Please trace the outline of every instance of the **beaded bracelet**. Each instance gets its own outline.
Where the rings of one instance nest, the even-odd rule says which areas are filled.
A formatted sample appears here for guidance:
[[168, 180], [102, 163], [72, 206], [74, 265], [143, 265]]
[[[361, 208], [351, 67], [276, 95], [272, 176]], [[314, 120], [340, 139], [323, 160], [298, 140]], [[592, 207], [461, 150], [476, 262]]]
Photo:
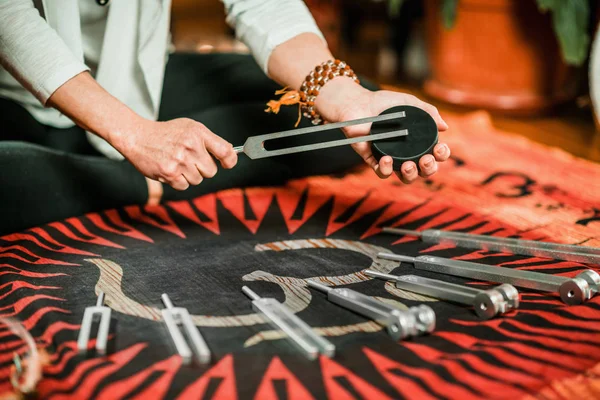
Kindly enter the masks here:
[[327, 61], [319, 65], [307, 76], [300, 89], [301, 109], [304, 116], [312, 120], [312, 124], [316, 125], [322, 122], [322, 117], [315, 111], [314, 103], [322, 87], [329, 81], [339, 76], [346, 76], [352, 78], [356, 83], [360, 82], [353, 70], [344, 61], [336, 60]]
[[281, 106], [299, 104], [299, 115], [295, 127], [299, 124], [302, 115], [310, 119], [315, 126], [322, 122], [322, 118], [316, 111], [314, 104], [317, 96], [324, 85], [331, 80], [339, 76], [344, 76], [352, 78], [356, 83], [360, 82], [353, 70], [344, 62], [336, 59], [327, 61], [317, 66], [306, 78], [302, 84], [299, 91], [291, 90], [287, 88], [282, 89], [275, 92], [276, 95], [282, 95], [279, 100], [272, 100], [268, 102], [266, 112], [278, 113]]

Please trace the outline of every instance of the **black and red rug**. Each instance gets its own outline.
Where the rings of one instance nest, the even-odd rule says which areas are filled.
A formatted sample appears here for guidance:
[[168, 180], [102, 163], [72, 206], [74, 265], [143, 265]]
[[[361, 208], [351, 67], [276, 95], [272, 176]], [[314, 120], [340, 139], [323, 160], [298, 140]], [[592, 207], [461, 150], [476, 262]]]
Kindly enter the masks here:
[[[600, 398], [600, 298], [595, 298], [583, 305], [566, 307], [555, 295], [522, 290], [520, 309], [504, 317], [481, 322], [470, 309], [401, 291], [383, 281], [371, 280], [358, 273], [377, 263], [377, 269], [396, 274], [411, 273], [410, 267], [375, 259], [375, 254], [383, 249], [409, 255], [425, 253], [566, 276], [598, 266], [424, 244], [417, 240], [381, 234], [382, 226], [399, 226], [411, 229], [434, 228], [600, 246], [600, 166], [493, 129], [486, 114], [450, 119], [453, 130], [444, 136], [455, 154], [435, 177], [407, 187], [392, 179], [380, 181], [368, 170], [341, 177], [318, 177], [291, 182], [286, 187], [231, 190], [156, 207], [132, 206], [67, 219], [0, 238], [0, 316], [18, 318], [51, 356], [38, 389], [41, 398], [140, 398], [265, 399], [528, 398]], [[332, 285], [348, 287], [402, 308], [425, 302], [437, 312], [437, 329], [430, 335], [396, 343], [376, 324], [327, 302], [322, 294], [304, 288], [304, 278], [322, 279]], [[240, 291], [245, 284], [264, 297], [276, 297], [337, 346], [335, 358], [308, 361], [252, 310], [250, 301]], [[161, 319], [161, 293], [168, 293], [175, 306], [186, 306], [213, 353], [214, 361], [210, 366], [182, 366]], [[86, 357], [77, 353], [76, 340], [85, 307], [93, 305], [98, 291], [106, 292], [106, 303], [114, 310], [108, 357]], [[6, 330], [0, 330], [0, 393], [11, 390], [8, 376], [14, 353], [24, 352], [24, 344]], [[483, 286], [479, 283], [445, 276], [447, 281]]]

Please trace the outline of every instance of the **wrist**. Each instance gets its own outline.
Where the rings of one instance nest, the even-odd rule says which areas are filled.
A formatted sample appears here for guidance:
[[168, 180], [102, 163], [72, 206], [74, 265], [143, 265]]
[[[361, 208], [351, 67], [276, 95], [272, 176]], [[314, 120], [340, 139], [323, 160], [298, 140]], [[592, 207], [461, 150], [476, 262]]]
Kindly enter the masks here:
[[360, 98], [371, 92], [349, 77], [344, 76], [340, 76], [328, 82], [321, 90], [315, 101], [315, 106], [318, 112], [326, 121], [335, 122], [341, 121], [345, 110], [349, 108], [353, 104]]
[[151, 129], [155, 121], [149, 120], [144, 118], [127, 108], [124, 112], [114, 118], [105, 126], [103, 126], [101, 131], [97, 132], [99, 136], [103, 138], [122, 154], [126, 156], [130, 149], [135, 146], [135, 142], [138, 137]]

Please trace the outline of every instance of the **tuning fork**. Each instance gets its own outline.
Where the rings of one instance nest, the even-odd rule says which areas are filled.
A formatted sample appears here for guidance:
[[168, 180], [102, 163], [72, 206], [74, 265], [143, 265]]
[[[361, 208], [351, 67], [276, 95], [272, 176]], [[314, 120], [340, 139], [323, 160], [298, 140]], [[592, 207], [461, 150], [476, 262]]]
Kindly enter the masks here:
[[408, 310], [401, 310], [363, 294], [347, 288], [332, 288], [308, 279], [307, 284], [311, 287], [327, 294], [327, 298], [331, 302], [354, 312], [372, 320], [385, 327], [388, 333], [394, 340], [398, 340], [420, 335], [433, 331], [435, 327], [435, 323], [436, 319], [435, 314], [431, 308], [425, 305], [421, 305], [416, 307], [412, 307]]
[[265, 316], [274, 327], [283, 331], [296, 347], [311, 360], [316, 359], [320, 353], [331, 358], [335, 355], [335, 346], [327, 340], [313, 331], [311, 327], [274, 298], [263, 298], [246, 286], [242, 286], [242, 290], [252, 301], [253, 309]]
[[494, 288], [486, 290], [482, 290], [439, 280], [412, 275], [397, 276], [369, 270], [365, 270], [365, 275], [395, 282], [397, 288], [449, 301], [472, 306], [478, 316], [482, 319], [488, 319], [500, 314], [504, 314], [519, 307], [519, 294], [514, 286], [507, 284], [502, 284]]
[[563, 302], [569, 305], [580, 304], [598, 292], [600, 283], [600, 275], [596, 272], [589, 269], [579, 273], [575, 278], [570, 278], [537, 272], [520, 270], [465, 261], [449, 259], [433, 256], [423, 256], [413, 257], [390, 253], [379, 253], [378, 257], [384, 259], [410, 263], [416, 268], [422, 270], [492, 282], [512, 284], [513, 286], [548, 292], [558, 292]]
[[388, 139], [404, 136], [408, 136], [408, 130], [404, 129], [357, 137], [336, 140], [306, 145], [294, 146], [286, 148], [271, 150], [265, 149], [265, 141], [294, 136], [309, 134], [356, 125], [393, 120], [406, 117], [406, 113], [402, 111], [393, 113], [341, 122], [312, 127], [303, 128], [249, 137], [242, 146], [234, 147], [234, 152], [239, 153], [244, 153], [251, 159], [257, 159], [295, 153], [323, 149], [357, 143]]
[[[187, 309], [182, 307], [174, 307], [168, 295], [164, 293], [161, 298], [166, 308], [161, 311], [165, 323], [176, 348], [184, 364], [190, 364], [193, 358], [194, 353], [196, 353], [198, 362], [201, 364], [209, 363], [211, 359], [211, 353], [206, 343], [193, 322]], [[192, 344], [193, 350], [191, 350], [178, 326], [181, 325]]]
[[460, 247], [502, 252], [510, 252], [515, 254], [532, 256], [585, 263], [600, 264], [600, 248], [568, 244], [554, 243], [520, 239], [471, 234], [460, 232], [437, 230], [430, 229], [422, 231], [418, 231], [385, 227], [382, 232], [393, 234], [415, 236], [420, 237], [425, 243], [435, 243], [450, 244]]
[[77, 344], [78, 351], [81, 353], [87, 352], [89, 339], [93, 322], [100, 319], [97, 335], [95, 347], [98, 354], [102, 355], [106, 354], [108, 334], [109, 332], [111, 316], [111, 308], [104, 306], [105, 294], [102, 290], [98, 295], [96, 305], [87, 307], [85, 308], [84, 315], [78, 337]]

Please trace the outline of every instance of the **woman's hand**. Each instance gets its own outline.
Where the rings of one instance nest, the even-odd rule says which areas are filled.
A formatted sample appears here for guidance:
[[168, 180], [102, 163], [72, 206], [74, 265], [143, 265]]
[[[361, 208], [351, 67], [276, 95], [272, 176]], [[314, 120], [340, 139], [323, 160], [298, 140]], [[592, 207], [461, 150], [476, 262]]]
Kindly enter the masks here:
[[220, 161], [222, 167], [229, 169], [234, 167], [237, 162], [237, 156], [231, 144], [215, 134], [199, 122], [185, 118], [181, 118], [163, 122], [157, 122], [145, 120], [133, 131], [123, 132], [118, 135], [119, 139], [113, 141], [113, 145], [146, 177], [171, 185], [174, 189], [185, 190], [191, 185], [198, 185], [205, 179], [211, 178], [216, 174], [218, 169], [214, 158]]
[[218, 159], [224, 168], [233, 168], [237, 162], [237, 156], [231, 144], [215, 134], [199, 122], [185, 118], [176, 119], [165, 122], [155, 122], [141, 117], [103, 89], [87, 71], [72, 78], [55, 91], [48, 101], [49, 105], [61, 111], [83, 128], [96, 134], [107, 141], [136, 167], [147, 178], [169, 184], [176, 190], [185, 190], [191, 185], [198, 185], [206, 178], [212, 178], [217, 172], [217, 166], [213, 158]]
[[[328, 122], [337, 122], [375, 116], [392, 107], [402, 105], [409, 105], [418, 107], [429, 113], [436, 122], [439, 131], [446, 131], [448, 127], [435, 107], [418, 99], [412, 95], [384, 90], [373, 92], [357, 84], [350, 79], [340, 77], [331, 81], [324, 86], [316, 100], [316, 107], [321, 116]], [[404, 183], [411, 183], [416, 180], [418, 176], [427, 177], [436, 173], [438, 168], [437, 162], [446, 161], [450, 155], [450, 148], [445, 143], [439, 143], [434, 147], [433, 156], [428, 154], [423, 156], [419, 161], [420, 174], [414, 162], [410, 161], [402, 164], [401, 171], [396, 173]], [[371, 152], [371, 148], [368, 142], [352, 144], [356, 151], [375, 172], [381, 178], [388, 178], [393, 172], [393, 159], [389, 156], [384, 156], [378, 162]], [[344, 127], [345, 134], [349, 137], [368, 135], [370, 128], [370, 124]]]

